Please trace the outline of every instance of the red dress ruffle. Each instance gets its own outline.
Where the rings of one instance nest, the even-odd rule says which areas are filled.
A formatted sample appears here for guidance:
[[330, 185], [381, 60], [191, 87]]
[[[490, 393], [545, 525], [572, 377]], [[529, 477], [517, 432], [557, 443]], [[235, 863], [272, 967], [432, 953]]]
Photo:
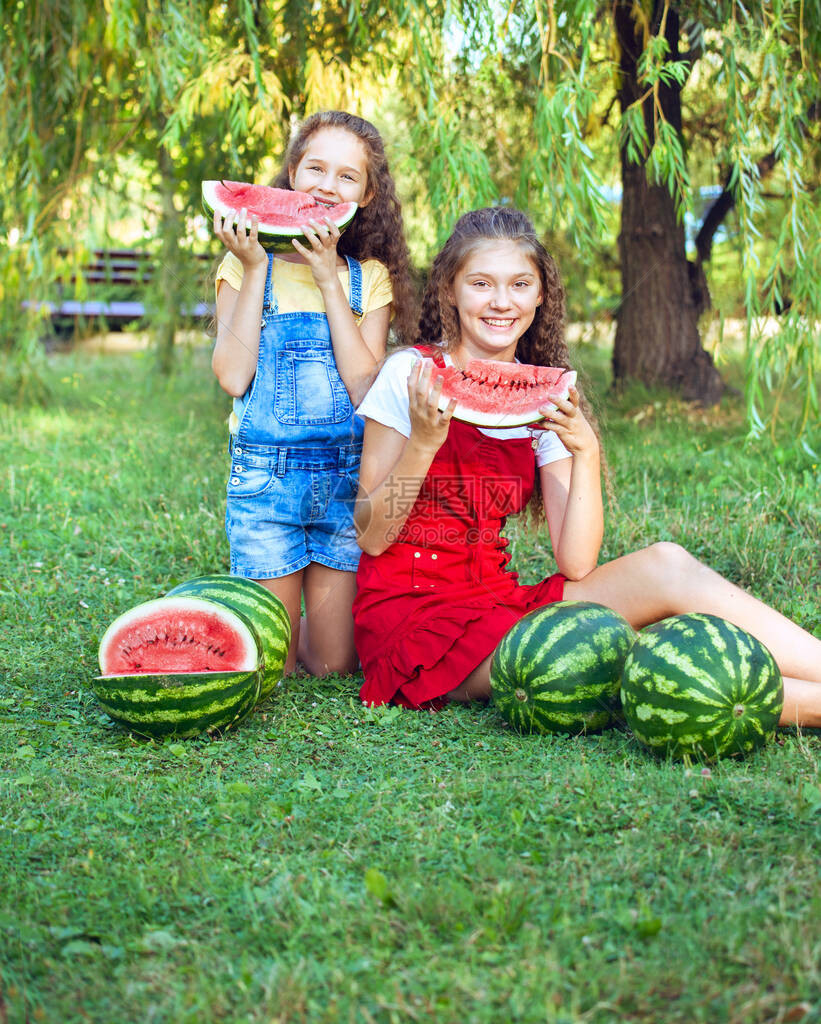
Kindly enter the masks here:
[[507, 516], [522, 511], [533, 492], [536, 461], [529, 438], [497, 439], [483, 434], [475, 427], [453, 419], [446, 440], [434, 460], [414, 506], [395, 543], [377, 557], [362, 553], [357, 574], [357, 593], [353, 608], [356, 647], [365, 673], [360, 695], [367, 704], [394, 703], [414, 708], [441, 707], [445, 695], [459, 685], [493, 651], [506, 632], [528, 611], [562, 599], [565, 577], [558, 573], [534, 585], [519, 585], [517, 573], [508, 570], [507, 540], [500, 536]]

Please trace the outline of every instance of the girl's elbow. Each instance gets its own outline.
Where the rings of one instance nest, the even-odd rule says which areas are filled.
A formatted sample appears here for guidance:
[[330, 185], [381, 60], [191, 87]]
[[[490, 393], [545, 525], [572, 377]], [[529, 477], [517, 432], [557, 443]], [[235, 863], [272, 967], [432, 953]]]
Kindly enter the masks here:
[[358, 543], [363, 553], [369, 556], [374, 557], [381, 555], [386, 550], [384, 546], [371, 542], [360, 539]]
[[371, 387], [376, 377], [379, 367], [376, 363], [371, 371], [365, 374], [351, 384], [351, 386], [346, 386], [351, 404], [356, 408], [363, 401]]
[[569, 558], [567, 559], [557, 559], [557, 565], [558, 571], [570, 581], [579, 581], [588, 575], [596, 566], [596, 561], [587, 559], [583, 560]]
[[242, 380], [229, 370], [220, 366], [212, 361], [212, 369], [219, 385], [222, 390], [232, 397], [241, 397], [245, 394], [249, 382]]
[[363, 553], [374, 557], [382, 554], [389, 547], [389, 543], [381, 538], [374, 538], [363, 535], [357, 536], [357, 543]]
[[566, 579], [574, 582], [579, 581], [585, 577], [592, 569], [583, 569], [579, 567], [571, 566], [561, 567], [560, 565], [559, 570]]
[[234, 381], [224, 381], [218, 378], [218, 381], [222, 389], [230, 396], [234, 398], [239, 398], [243, 397], [247, 390], [247, 385], [241, 385]]
[[[378, 531], [368, 530], [368, 526], [373, 524], [364, 521], [362, 516], [355, 513], [354, 518], [354, 522], [357, 533], [357, 543], [362, 552], [370, 556], [377, 556], [382, 554], [390, 545], [390, 540], [377, 532]], [[364, 519], [369, 518], [365, 515]]]

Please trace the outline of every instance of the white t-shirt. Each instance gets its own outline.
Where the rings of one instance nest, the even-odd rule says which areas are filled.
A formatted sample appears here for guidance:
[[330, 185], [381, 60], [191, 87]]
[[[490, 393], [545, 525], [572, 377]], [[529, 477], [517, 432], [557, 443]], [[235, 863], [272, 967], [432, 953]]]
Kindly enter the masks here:
[[[357, 413], [396, 430], [405, 437], [409, 437], [411, 429], [407, 380], [414, 363], [424, 357], [415, 349], [405, 349], [392, 355], [387, 359], [370, 389], [357, 409]], [[561, 459], [570, 457], [570, 453], [555, 434], [548, 430], [532, 430], [526, 426], [505, 428], [477, 428], [483, 435], [498, 439], [535, 438], [536, 464], [542, 466]], [[454, 365], [447, 353], [443, 353], [446, 365]]]

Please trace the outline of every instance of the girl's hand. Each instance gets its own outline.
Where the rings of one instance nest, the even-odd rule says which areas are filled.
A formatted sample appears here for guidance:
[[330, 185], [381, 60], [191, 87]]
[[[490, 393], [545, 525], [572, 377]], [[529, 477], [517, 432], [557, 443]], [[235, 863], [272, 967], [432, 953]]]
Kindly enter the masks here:
[[545, 416], [545, 420], [531, 428], [537, 430], [550, 430], [554, 432], [572, 455], [598, 454], [598, 438], [580, 408], [578, 390], [571, 386], [567, 399], [561, 399], [556, 402], [556, 408], [540, 410]]
[[267, 254], [258, 240], [258, 217], [251, 217], [250, 229], [247, 225], [247, 210], [243, 208], [238, 211], [230, 211], [223, 220], [215, 210], [214, 217], [214, 231], [224, 246], [240, 260], [245, 270], [267, 263]]
[[340, 237], [339, 229], [326, 217], [323, 222], [312, 220], [301, 227], [311, 245], [310, 249], [297, 240], [292, 240], [293, 245], [311, 267], [314, 280], [320, 291], [325, 287], [332, 286], [337, 282], [337, 244]]
[[411, 425], [411, 437], [419, 447], [436, 453], [447, 437], [450, 422], [457, 403], [455, 399], [451, 399], [445, 411], [440, 411], [438, 407], [443, 383], [440, 377], [431, 386], [431, 379], [434, 365], [432, 360], [426, 358], [416, 362], [412, 368], [408, 378], [409, 410]]

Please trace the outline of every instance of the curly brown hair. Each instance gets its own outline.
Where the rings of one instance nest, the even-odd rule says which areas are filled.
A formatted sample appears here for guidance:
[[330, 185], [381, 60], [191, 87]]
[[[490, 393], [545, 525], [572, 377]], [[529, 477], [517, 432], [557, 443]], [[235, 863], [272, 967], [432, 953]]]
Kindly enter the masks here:
[[344, 111], [332, 110], [314, 113], [302, 122], [290, 142], [280, 171], [272, 184], [276, 187], [290, 189], [290, 173], [295, 169], [308, 147], [311, 138], [316, 132], [326, 128], [341, 128], [350, 132], [363, 143], [367, 156], [367, 185], [373, 194], [369, 203], [360, 209], [340, 239], [337, 248], [340, 255], [348, 255], [358, 260], [375, 259], [383, 263], [389, 271], [393, 293], [393, 313], [392, 328], [398, 343], [409, 342], [413, 336], [417, 302], [411, 276], [409, 255], [405, 237], [401, 206], [389, 168], [382, 139], [377, 129], [367, 120]]
[[[515, 355], [522, 363], [570, 368], [570, 356], [565, 338], [565, 292], [557, 265], [538, 237], [529, 218], [516, 208], [505, 206], [484, 208], [466, 213], [458, 220], [449, 239], [434, 260], [422, 302], [416, 344], [433, 345], [447, 352], [456, 348], [460, 341], [459, 313], [452, 299], [452, 287], [456, 276], [479, 244], [488, 241], [514, 241], [538, 271], [543, 301], [537, 306], [533, 321], [518, 341]], [[537, 473], [536, 488], [528, 510], [528, 519], [531, 523], [541, 512], [541, 492]], [[597, 421], [581, 388], [577, 383], [582, 410], [601, 441]], [[608, 496], [612, 497], [609, 475], [602, 452], [602, 462]]]

